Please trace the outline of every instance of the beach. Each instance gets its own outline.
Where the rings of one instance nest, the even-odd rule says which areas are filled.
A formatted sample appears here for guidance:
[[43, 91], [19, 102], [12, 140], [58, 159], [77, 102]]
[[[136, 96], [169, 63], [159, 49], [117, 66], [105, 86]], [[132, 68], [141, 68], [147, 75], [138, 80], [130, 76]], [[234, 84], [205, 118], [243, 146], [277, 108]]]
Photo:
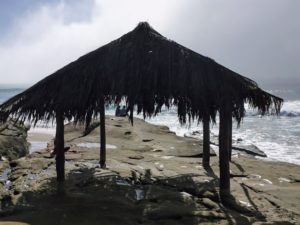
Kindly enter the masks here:
[[[219, 175], [218, 158], [211, 149], [211, 169], [205, 170], [201, 164], [202, 144], [201, 140], [189, 137], [179, 137], [167, 127], [150, 124], [140, 119], [135, 119], [132, 127], [127, 118], [119, 118], [108, 116], [106, 120], [107, 144], [107, 169], [101, 169], [99, 163], [99, 127], [95, 128], [90, 134], [83, 136], [83, 126], [65, 125], [65, 145], [70, 146], [70, 150], [66, 153], [66, 170], [65, 195], [57, 197], [56, 192], [56, 183], [55, 160], [50, 157], [50, 152], [53, 148], [53, 140], [48, 144], [46, 148], [36, 151], [25, 157], [9, 162], [1, 162], [0, 173], [7, 172], [6, 186], [2, 184], [0, 196], [1, 200], [1, 211], [0, 224], [98, 224], [100, 220], [102, 224], [254, 224], [300, 224], [300, 177], [299, 172], [300, 166], [283, 162], [265, 161], [243, 153], [235, 154], [230, 165], [232, 202], [231, 206], [224, 206], [220, 201], [218, 195], [218, 179]], [[32, 132], [29, 136], [31, 141], [45, 142], [51, 140], [51, 135]]]

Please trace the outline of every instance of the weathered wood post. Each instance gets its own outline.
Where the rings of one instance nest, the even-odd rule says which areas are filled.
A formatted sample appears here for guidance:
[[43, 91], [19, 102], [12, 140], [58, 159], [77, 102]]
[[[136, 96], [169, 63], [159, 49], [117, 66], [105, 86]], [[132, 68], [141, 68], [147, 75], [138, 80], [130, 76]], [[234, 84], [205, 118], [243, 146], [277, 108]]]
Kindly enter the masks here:
[[202, 164], [204, 168], [208, 168], [210, 165], [210, 121], [209, 121], [210, 119], [208, 115], [205, 115], [203, 118], [203, 151]]
[[105, 124], [105, 106], [104, 95], [101, 99], [100, 104], [100, 164], [101, 168], [106, 168], [106, 141]]
[[63, 188], [65, 179], [65, 160], [64, 141], [64, 118], [62, 113], [57, 111], [56, 114], [56, 131], [55, 142], [56, 162], [56, 167], [58, 187], [58, 192], [63, 192]]
[[228, 145], [229, 153], [229, 160], [231, 163], [232, 155], [232, 114], [229, 119], [228, 117], [228, 124], [229, 122], [228, 127], [229, 125], [228, 129], [230, 130], [228, 130], [229, 134], [228, 141], [229, 141]]
[[230, 138], [229, 130], [232, 113], [231, 111], [230, 102], [225, 98], [222, 103], [221, 105], [220, 112], [220, 116], [219, 137], [219, 156], [220, 178], [220, 196], [222, 201], [226, 201], [226, 199], [230, 194], [230, 175], [229, 154], [229, 136]]

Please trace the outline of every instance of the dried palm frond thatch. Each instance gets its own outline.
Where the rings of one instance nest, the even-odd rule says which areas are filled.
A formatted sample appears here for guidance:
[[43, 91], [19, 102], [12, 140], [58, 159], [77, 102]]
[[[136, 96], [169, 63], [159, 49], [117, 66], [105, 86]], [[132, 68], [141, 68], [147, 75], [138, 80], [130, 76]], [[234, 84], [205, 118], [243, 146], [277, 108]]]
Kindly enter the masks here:
[[143, 113], [144, 117], [150, 117], [159, 113], [163, 105], [169, 107], [173, 105], [177, 106], [179, 120], [182, 124], [191, 122], [191, 120], [203, 121], [204, 126], [203, 165], [209, 167], [209, 120], [215, 122], [216, 114], [220, 112], [219, 152], [220, 164], [220, 190], [221, 198], [225, 199], [230, 190], [230, 174], [229, 166], [233, 116], [239, 123], [245, 114], [244, 104], [248, 103], [252, 108], [257, 108], [260, 114], [272, 113], [278, 114], [281, 108], [283, 100], [260, 89], [255, 82], [230, 70], [210, 59], [167, 39], [150, 27], [148, 23], [140, 23], [135, 29], [116, 40], [83, 56], [47, 77], [28, 89], [3, 103], [0, 107], [0, 121], [6, 121], [10, 116], [35, 123], [40, 120], [48, 122], [56, 120], [56, 128], [55, 147], [57, 151], [56, 161], [57, 179], [60, 183], [64, 181], [64, 119], [90, 123], [92, 116], [100, 114], [101, 134], [100, 164], [104, 169], [106, 156], [105, 147], [105, 113], [104, 104], [118, 103], [124, 97], [130, 116], [130, 120], [133, 121], [133, 110], [136, 105], [138, 113]]
[[10, 116], [17, 117], [22, 120], [26, 119], [34, 123], [39, 120], [50, 121], [54, 119], [56, 111], [62, 112], [65, 118], [72, 119], [76, 121], [88, 121], [92, 115], [98, 114], [101, 96], [103, 96], [106, 104], [117, 102], [124, 96], [132, 118], [133, 108], [136, 104], [138, 112], [142, 112], [146, 118], [160, 112], [162, 106], [176, 105], [178, 109], [178, 116], [181, 123], [185, 123], [193, 119], [202, 120], [204, 115], [209, 115], [213, 122], [222, 100], [226, 96], [231, 102], [234, 116], [239, 122], [243, 118], [245, 110], [244, 103], [248, 102], [253, 108], [257, 108], [261, 114], [270, 113], [278, 113], [282, 104], [282, 99], [261, 90], [255, 82], [224, 67], [212, 60], [180, 45], [166, 38], [150, 27], [148, 23], [140, 23], [135, 29], [116, 40], [83, 56], [47, 77], [25, 91], [4, 102], [0, 107], [2, 122]]

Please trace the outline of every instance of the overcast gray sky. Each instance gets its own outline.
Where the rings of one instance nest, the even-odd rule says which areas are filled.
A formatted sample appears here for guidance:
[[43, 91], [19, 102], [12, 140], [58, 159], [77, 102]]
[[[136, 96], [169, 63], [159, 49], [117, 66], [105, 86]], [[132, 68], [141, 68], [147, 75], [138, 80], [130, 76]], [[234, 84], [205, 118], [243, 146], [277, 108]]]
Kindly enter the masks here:
[[0, 2], [0, 84], [32, 84], [36, 82], [84, 54], [109, 42], [132, 30], [141, 21], [147, 21], [158, 31], [165, 36], [199, 53], [210, 57], [227, 67], [258, 82], [261, 86], [266, 87], [273, 85], [300, 85], [300, 1], [295, 0], [171, 0], [64, 0], [12, 0]]

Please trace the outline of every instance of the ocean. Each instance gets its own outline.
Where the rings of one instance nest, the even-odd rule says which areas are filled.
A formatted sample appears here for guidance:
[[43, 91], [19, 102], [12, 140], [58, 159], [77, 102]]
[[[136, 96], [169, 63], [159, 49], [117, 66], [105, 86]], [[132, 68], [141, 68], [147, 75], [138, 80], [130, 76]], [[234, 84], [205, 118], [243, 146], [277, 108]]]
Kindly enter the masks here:
[[[249, 109], [239, 128], [237, 128], [236, 123], [233, 126], [233, 140], [242, 139], [244, 144], [252, 144], [256, 146], [267, 154], [267, 160], [274, 160], [292, 163], [300, 165], [300, 90], [287, 89], [283, 90], [279, 89], [277, 90], [269, 90], [269, 92], [281, 97], [285, 100], [280, 116], [258, 116], [255, 111]], [[179, 136], [188, 135], [195, 131], [202, 132], [202, 124], [193, 123], [189, 126], [180, 126], [177, 116], [175, 107], [168, 110], [165, 109], [156, 117], [148, 119], [145, 121], [155, 124], [167, 126]], [[25, 89], [19, 88], [0, 88], [0, 104], [11, 97], [23, 91]], [[45, 127], [41, 124], [34, 130], [49, 133], [54, 132], [54, 128]], [[215, 136], [218, 135], [218, 124], [212, 125], [211, 126], [211, 135]], [[114, 108], [111, 107], [106, 110], [106, 115], [114, 115]], [[141, 118], [140, 114], [135, 116]]]

